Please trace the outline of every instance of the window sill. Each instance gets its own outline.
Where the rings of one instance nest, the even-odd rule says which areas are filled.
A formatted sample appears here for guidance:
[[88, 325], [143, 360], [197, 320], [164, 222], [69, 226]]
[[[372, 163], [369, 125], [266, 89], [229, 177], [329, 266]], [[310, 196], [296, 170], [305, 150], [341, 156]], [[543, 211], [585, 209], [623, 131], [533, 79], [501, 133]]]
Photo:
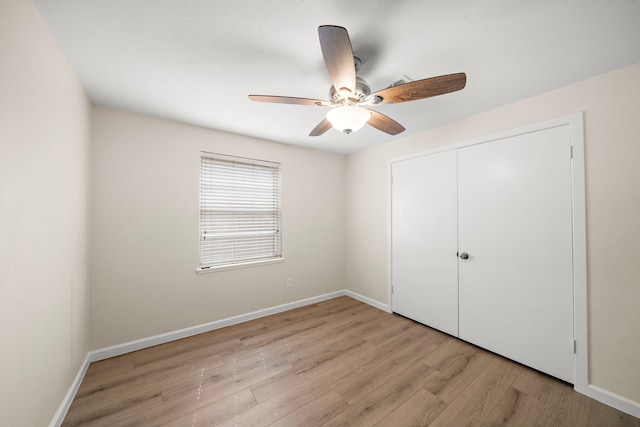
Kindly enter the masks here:
[[203, 274], [226, 270], [237, 269], [243, 268], [260, 266], [264, 265], [275, 264], [284, 262], [284, 258], [274, 258], [276, 259], [271, 259], [232, 264], [216, 266], [205, 268], [197, 268], [196, 271], [197, 274]]

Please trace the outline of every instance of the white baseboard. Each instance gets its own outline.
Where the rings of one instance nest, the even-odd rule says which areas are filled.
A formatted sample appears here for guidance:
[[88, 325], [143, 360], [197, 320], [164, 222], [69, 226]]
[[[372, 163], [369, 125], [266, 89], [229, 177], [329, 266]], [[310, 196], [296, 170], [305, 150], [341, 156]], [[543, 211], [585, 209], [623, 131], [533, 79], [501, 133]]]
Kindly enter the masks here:
[[195, 326], [154, 336], [109, 347], [89, 352], [89, 358], [90, 362], [98, 361], [161, 344], [229, 326], [252, 320], [323, 301], [346, 295], [346, 291], [343, 290], [334, 292], [272, 307]]
[[[64, 419], [86, 372], [90, 363], [168, 342], [252, 320], [289, 310], [343, 296], [347, 296], [386, 312], [391, 312], [388, 305], [349, 290], [342, 290], [326, 294], [260, 310], [253, 312], [179, 330], [89, 352], [79, 370], [64, 399], [48, 427], [59, 427]], [[586, 390], [577, 390], [588, 396], [640, 419], [640, 404], [593, 385], [588, 385]]]
[[[631, 400], [601, 388], [593, 385], [588, 385], [586, 389], [576, 389], [576, 390], [587, 396], [635, 417], [640, 419], [640, 403]], [[390, 307], [387, 305], [349, 290], [345, 290], [345, 295], [374, 307], [390, 313], [391, 311]]]
[[157, 345], [237, 324], [289, 310], [324, 301], [346, 295], [357, 300], [384, 311], [389, 312], [388, 306], [379, 302], [354, 292], [346, 290], [343, 290], [334, 292], [252, 312], [224, 319], [142, 339], [125, 343], [102, 349], [91, 351], [88, 356], [90, 362], [102, 360]]
[[346, 290], [334, 292], [256, 311], [200, 325], [150, 337], [106, 348], [88, 352], [73, 382], [48, 427], [60, 427], [84, 377], [90, 363], [175, 340], [256, 319], [270, 315], [316, 303], [346, 295]]
[[586, 390], [577, 390], [584, 394], [607, 405], [640, 419], [640, 403], [634, 401], [601, 388], [592, 384], [588, 385]]
[[345, 290], [345, 295], [364, 303], [379, 309], [391, 313], [389, 306], [387, 305], [362, 295], [349, 290]]
[[71, 404], [79, 388], [90, 363], [89, 354], [87, 354], [63, 400], [51, 421], [48, 427], [59, 427], [62, 423]]

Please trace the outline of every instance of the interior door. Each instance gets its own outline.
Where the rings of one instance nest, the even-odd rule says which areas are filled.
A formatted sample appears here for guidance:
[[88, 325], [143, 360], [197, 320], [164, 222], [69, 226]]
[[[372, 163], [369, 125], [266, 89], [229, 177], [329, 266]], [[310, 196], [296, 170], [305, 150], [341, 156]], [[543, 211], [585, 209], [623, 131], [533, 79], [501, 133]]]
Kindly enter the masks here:
[[569, 126], [562, 126], [464, 148], [458, 150], [459, 234], [459, 251], [468, 254], [468, 259], [459, 259], [459, 337], [569, 382], [574, 383], [573, 339], [572, 215], [570, 141]]
[[392, 311], [453, 335], [458, 336], [458, 261], [456, 256], [457, 248], [457, 202], [456, 152], [453, 150], [393, 163], [392, 170]]

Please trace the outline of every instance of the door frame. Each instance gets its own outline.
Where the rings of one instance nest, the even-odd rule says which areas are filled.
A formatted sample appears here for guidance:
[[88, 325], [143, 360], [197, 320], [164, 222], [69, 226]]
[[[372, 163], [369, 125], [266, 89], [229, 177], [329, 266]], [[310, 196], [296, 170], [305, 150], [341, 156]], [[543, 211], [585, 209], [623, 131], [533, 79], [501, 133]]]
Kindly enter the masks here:
[[569, 126], [571, 142], [571, 161], [572, 213], [572, 235], [573, 253], [574, 335], [575, 345], [574, 360], [575, 378], [574, 389], [580, 393], [589, 395], [588, 348], [588, 318], [587, 277], [586, 220], [586, 199], [584, 141], [584, 112], [579, 112], [557, 118], [458, 142], [446, 144], [430, 149], [392, 158], [387, 161], [387, 255], [388, 311], [393, 312], [392, 281], [393, 274], [392, 244], [392, 168], [394, 163], [440, 152], [453, 150], [562, 126]]

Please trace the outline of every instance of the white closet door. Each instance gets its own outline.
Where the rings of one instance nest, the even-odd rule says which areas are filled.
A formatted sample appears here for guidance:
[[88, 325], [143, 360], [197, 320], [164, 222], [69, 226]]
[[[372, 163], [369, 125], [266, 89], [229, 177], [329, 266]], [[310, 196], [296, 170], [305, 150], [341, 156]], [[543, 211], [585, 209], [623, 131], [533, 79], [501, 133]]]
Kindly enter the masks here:
[[448, 151], [395, 163], [392, 167], [392, 283], [392, 311], [453, 335], [458, 336], [457, 231], [456, 151]]
[[458, 150], [459, 234], [459, 251], [468, 253], [468, 259], [459, 259], [459, 330], [461, 338], [572, 383], [574, 382], [573, 344], [573, 303], [570, 135], [568, 125], [465, 148]]

